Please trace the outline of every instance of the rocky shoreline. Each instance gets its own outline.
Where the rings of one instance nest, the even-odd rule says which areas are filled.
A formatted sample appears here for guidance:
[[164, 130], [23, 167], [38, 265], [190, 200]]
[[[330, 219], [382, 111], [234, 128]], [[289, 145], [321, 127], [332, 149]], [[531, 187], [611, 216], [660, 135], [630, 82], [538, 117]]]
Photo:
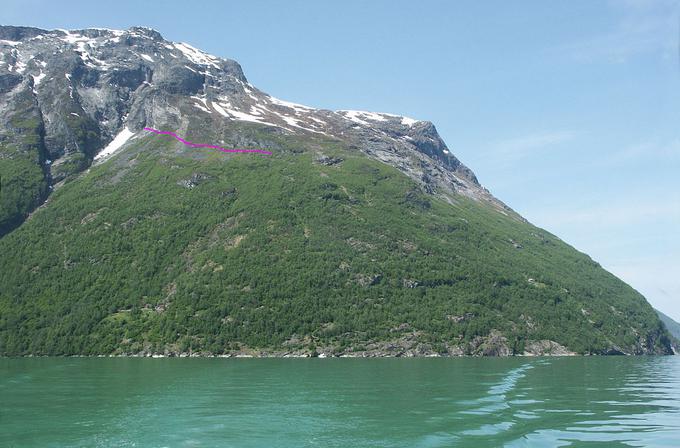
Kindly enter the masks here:
[[187, 351], [182, 352], [169, 350], [159, 353], [148, 350], [132, 353], [120, 353], [89, 355], [69, 355], [73, 357], [121, 357], [144, 358], [411, 358], [454, 357], [502, 357], [521, 356], [525, 357], [542, 356], [577, 356], [580, 355], [553, 341], [529, 341], [523, 353], [513, 353], [511, 349], [504, 344], [489, 344], [488, 339], [485, 344], [478, 344], [474, 350], [464, 350], [457, 346], [450, 346], [446, 344], [435, 351], [431, 344], [419, 343], [408, 346], [396, 343], [369, 343], [364, 350], [354, 350], [350, 348], [342, 350], [332, 347], [319, 347], [315, 349], [305, 348], [298, 348], [290, 350], [275, 350], [246, 348], [218, 354], [206, 351]]
[[[182, 350], [176, 345], [171, 345], [161, 351], [147, 343], [137, 350], [119, 349], [112, 353], [96, 354], [56, 355], [70, 357], [100, 357], [161, 358], [406, 358], [461, 357], [524, 357], [547, 356], [600, 356], [623, 355], [627, 356], [661, 354], [639, 347], [634, 351], [623, 349], [614, 345], [598, 352], [578, 353], [552, 340], [528, 340], [523, 343], [521, 352], [509, 344], [508, 339], [495, 329], [489, 335], [476, 337], [471, 341], [462, 345], [443, 343], [436, 344], [421, 341], [419, 332], [410, 333], [390, 341], [370, 342], [343, 347], [324, 344], [308, 337], [300, 339], [294, 338], [285, 342], [281, 348], [255, 348], [241, 345], [237, 348], [220, 353], [203, 350]], [[22, 357], [33, 357], [54, 356], [29, 354]], [[674, 349], [672, 354], [677, 355], [678, 351]]]
[[[495, 329], [487, 336], [478, 336], [466, 344], [444, 343], [435, 344], [421, 341], [419, 332], [410, 333], [389, 341], [362, 343], [344, 347], [324, 344], [307, 337], [302, 339], [294, 338], [285, 342], [281, 348], [255, 348], [241, 345], [237, 348], [220, 353], [203, 350], [182, 350], [174, 344], [161, 351], [147, 343], [137, 350], [119, 349], [113, 353], [86, 355], [56, 355], [72, 357], [120, 357], [143, 358], [411, 358], [454, 357], [509, 357], [562, 356], [600, 356], [623, 355], [629, 356], [659, 354], [640, 347], [634, 351], [623, 349], [614, 345], [601, 351], [588, 353], [577, 353], [552, 340], [528, 340], [523, 343], [521, 352], [510, 345], [507, 338]], [[39, 357], [52, 355], [38, 355], [30, 354], [22, 357]], [[673, 354], [679, 353], [675, 349]]]

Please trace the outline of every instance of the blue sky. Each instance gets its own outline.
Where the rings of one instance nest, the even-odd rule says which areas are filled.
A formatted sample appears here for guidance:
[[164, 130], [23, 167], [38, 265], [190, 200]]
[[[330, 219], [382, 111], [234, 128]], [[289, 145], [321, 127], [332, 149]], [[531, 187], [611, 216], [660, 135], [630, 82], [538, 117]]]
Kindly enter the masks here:
[[149, 26], [158, 30], [168, 39], [187, 42], [213, 54], [238, 60], [252, 84], [277, 97], [317, 107], [389, 112], [433, 121], [453, 153], [474, 170], [481, 182], [503, 201], [532, 221], [588, 254], [644, 294], [653, 305], [680, 321], [680, 73], [679, 46], [680, 0], [554, 1], [459, 1], [342, 1], [145, 2], [120, 0], [114, 2], [5, 0], [0, 15], [0, 23], [60, 28]]

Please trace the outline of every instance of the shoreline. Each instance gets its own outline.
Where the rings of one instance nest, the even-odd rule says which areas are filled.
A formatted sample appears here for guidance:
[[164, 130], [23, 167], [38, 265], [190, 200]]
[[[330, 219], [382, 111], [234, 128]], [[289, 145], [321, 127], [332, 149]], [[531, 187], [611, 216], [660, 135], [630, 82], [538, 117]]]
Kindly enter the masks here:
[[595, 356], [670, 356], [679, 354], [674, 346], [671, 353], [660, 352], [644, 346], [622, 348], [614, 345], [596, 352], [578, 353], [552, 340], [527, 340], [521, 352], [516, 352], [509, 347], [505, 338], [494, 335], [487, 338], [476, 338], [471, 345], [461, 346], [446, 343], [439, 345], [408, 340], [381, 342], [373, 342], [357, 347], [340, 347], [331, 345], [319, 346], [296, 345], [276, 348], [257, 348], [242, 346], [220, 353], [203, 350], [192, 350], [180, 351], [176, 345], [152, 348], [151, 344], [145, 344], [134, 351], [129, 352], [119, 349], [111, 353], [83, 354], [37, 354], [33, 353], [9, 356], [0, 353], [0, 358], [7, 357], [25, 358], [30, 357], [138, 358], [315, 358], [481, 358]]
[[647, 357], [651, 356], [656, 357], [677, 356], [677, 353], [671, 354], [646, 353], [642, 354], [608, 354], [588, 353], [584, 354], [572, 353], [566, 353], [552, 354], [548, 353], [538, 354], [520, 354], [496, 356], [492, 355], [476, 355], [464, 354], [458, 355], [438, 354], [416, 355], [391, 355], [387, 354], [375, 355], [351, 354], [330, 355], [322, 354], [315, 356], [307, 354], [295, 354], [261, 353], [257, 354], [241, 353], [219, 354], [196, 353], [163, 354], [155, 353], [143, 353], [139, 354], [108, 354], [86, 355], [77, 354], [73, 355], [20, 355], [10, 356], [0, 355], [0, 359], [41, 358], [131, 358], [160, 359], [185, 358], [200, 359], [322, 359], [402, 359], [453, 358], [485, 358], [489, 359], [500, 358], [532, 358], [547, 357], [551, 358], [564, 357]]

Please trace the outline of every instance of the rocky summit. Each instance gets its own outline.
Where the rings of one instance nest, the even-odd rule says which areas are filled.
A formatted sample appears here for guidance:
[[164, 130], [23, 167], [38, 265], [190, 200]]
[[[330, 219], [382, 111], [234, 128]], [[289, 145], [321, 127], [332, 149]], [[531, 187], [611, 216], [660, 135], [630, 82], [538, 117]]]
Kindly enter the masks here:
[[[0, 355], [76, 354], [164, 355], [389, 356], [548, 354], [671, 354], [669, 336], [652, 308], [639, 293], [545, 230], [536, 228], [484, 189], [473, 173], [450, 152], [432, 123], [386, 113], [318, 109], [278, 99], [250, 85], [238, 62], [210, 55], [185, 43], [170, 42], [149, 28], [61, 30], [0, 26]], [[262, 149], [273, 154], [233, 154], [187, 145], [170, 136], [151, 133], [145, 127], [173, 133], [188, 142], [230, 148]]]

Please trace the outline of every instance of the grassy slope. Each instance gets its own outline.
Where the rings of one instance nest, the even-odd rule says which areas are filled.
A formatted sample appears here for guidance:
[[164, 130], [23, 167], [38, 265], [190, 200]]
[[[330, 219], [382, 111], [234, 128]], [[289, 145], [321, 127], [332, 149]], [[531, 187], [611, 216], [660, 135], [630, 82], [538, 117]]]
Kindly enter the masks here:
[[[308, 336], [302, 344], [360, 348], [368, 341], [394, 339], [394, 329], [404, 322], [420, 332], [420, 339], [441, 348], [443, 343], [464, 344], [495, 329], [504, 332], [518, 353], [527, 339], [552, 339], [578, 352], [599, 352], [615, 345], [631, 349], [637, 332], [659, 343], [660, 323], [652, 309], [638, 293], [590, 260], [543, 230], [510, 219], [463, 197], [454, 207], [421, 192], [415, 184], [397, 170], [328, 144], [324, 153], [344, 157], [343, 163], [331, 167], [315, 164], [311, 153], [285, 150], [272, 157], [226, 154], [199, 150], [177, 153], [178, 145], [147, 137], [134, 161], [121, 170], [113, 160], [95, 168], [53, 193], [50, 203], [0, 242], [0, 354], [89, 354], [193, 349], [219, 353], [243, 347], [277, 348], [295, 335]], [[296, 141], [277, 142], [295, 148]]]

